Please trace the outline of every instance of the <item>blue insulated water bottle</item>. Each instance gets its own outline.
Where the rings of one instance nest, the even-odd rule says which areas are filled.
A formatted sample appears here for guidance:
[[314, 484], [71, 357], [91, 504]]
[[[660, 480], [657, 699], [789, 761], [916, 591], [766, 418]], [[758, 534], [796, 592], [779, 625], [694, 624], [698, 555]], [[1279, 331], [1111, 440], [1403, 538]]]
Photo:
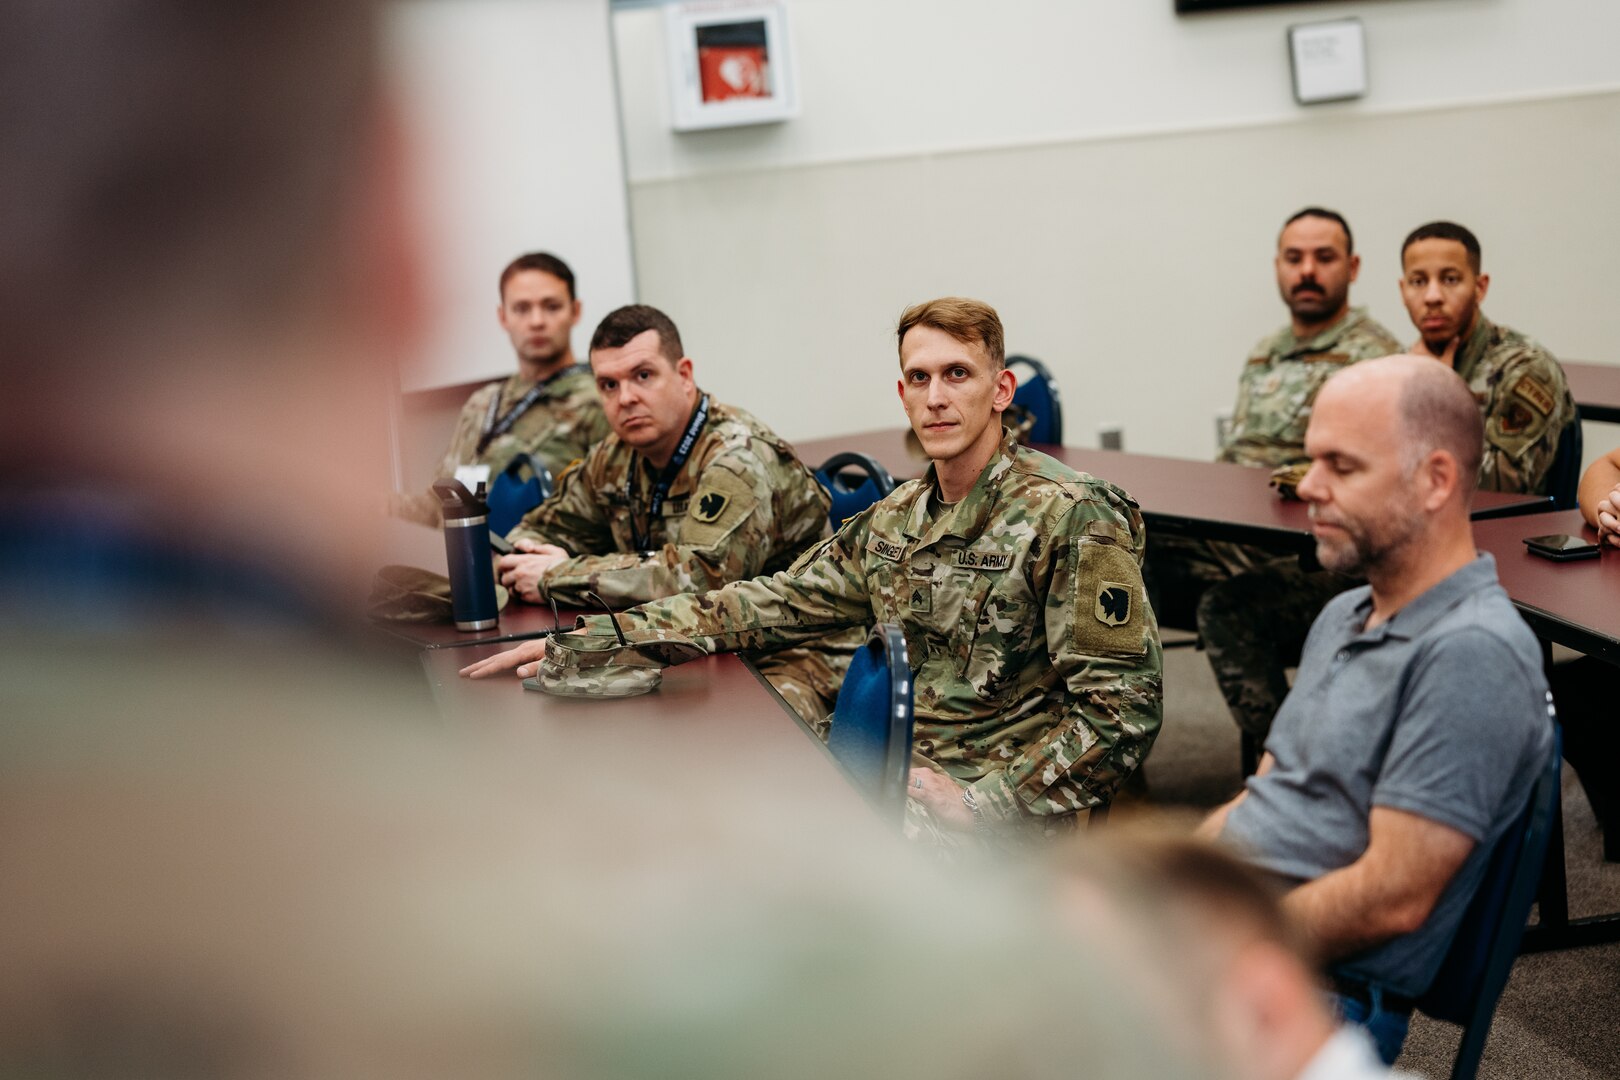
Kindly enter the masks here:
[[467, 491], [461, 482], [451, 479], [435, 481], [431, 488], [440, 500], [455, 627], [462, 631], [488, 630], [497, 625], [498, 613], [486, 502]]

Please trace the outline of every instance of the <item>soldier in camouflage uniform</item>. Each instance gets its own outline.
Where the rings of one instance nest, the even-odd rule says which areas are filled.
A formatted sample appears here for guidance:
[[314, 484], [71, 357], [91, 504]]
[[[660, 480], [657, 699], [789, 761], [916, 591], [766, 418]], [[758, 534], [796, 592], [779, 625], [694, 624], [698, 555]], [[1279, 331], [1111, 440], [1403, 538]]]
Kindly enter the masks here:
[[[506, 267], [501, 276], [498, 316], [518, 355], [519, 372], [475, 391], [464, 406], [436, 477], [451, 478], [464, 466], [485, 466], [490, 481], [520, 453], [531, 454], [555, 476], [609, 432], [589, 368], [575, 362], [570, 335], [581, 314], [572, 272], [563, 261], [543, 252], [521, 256]], [[395, 514], [433, 526], [439, 523], [438, 499], [430, 493], [396, 493], [392, 502]]]
[[[1121, 490], [1019, 445], [998, 423], [1016, 382], [1005, 368], [1000, 323], [993, 310], [975, 301], [945, 299], [911, 308], [900, 322], [901, 392], [914, 429], [933, 462], [926, 477], [901, 485], [783, 573], [644, 605], [618, 617], [633, 642], [672, 633], [712, 651], [790, 645], [833, 629], [891, 622], [903, 628], [913, 671], [916, 719], [907, 830], [953, 849], [981, 838], [1032, 837], [1072, 824], [1078, 812], [1105, 804], [1146, 755], [1160, 726], [1162, 698], [1159, 634], [1139, 576], [1145, 535], [1137, 505]], [[544, 648], [530, 645], [480, 665], [485, 673], [536, 659]], [[613, 635], [605, 616], [581, 620], [586, 633]]]
[[1403, 243], [1401, 295], [1420, 337], [1412, 352], [1429, 355], [1451, 365], [1465, 379], [1482, 409], [1485, 421], [1485, 457], [1481, 467], [1480, 488], [1490, 491], [1547, 493], [1547, 478], [1562, 434], [1577, 416], [1562, 368], [1547, 350], [1523, 334], [1491, 323], [1479, 309], [1489, 287], [1489, 275], [1480, 272], [1481, 252], [1477, 238], [1468, 229], [1451, 222], [1434, 222], [1414, 230]]
[[[1304, 460], [1303, 437], [1315, 395], [1328, 376], [1354, 362], [1401, 351], [1397, 339], [1362, 310], [1349, 307], [1349, 288], [1358, 275], [1360, 263], [1347, 222], [1334, 211], [1311, 206], [1289, 217], [1280, 233], [1274, 262], [1279, 292], [1290, 311], [1291, 322], [1257, 344], [1242, 369], [1233, 417], [1216, 460], [1275, 470]], [[1198, 602], [1207, 588], [1276, 558], [1277, 553], [1247, 545], [1160, 534], [1155, 535], [1147, 556], [1147, 578], [1155, 609], [1165, 625], [1192, 627]]]
[[1258, 343], [1245, 363], [1229, 429], [1216, 460], [1272, 470], [1306, 460], [1303, 448], [1305, 431], [1316, 394], [1328, 377], [1354, 362], [1401, 352], [1400, 344], [1390, 332], [1359, 308], [1347, 308], [1338, 320], [1308, 337], [1298, 337], [1294, 327], [1285, 327]]
[[[1466, 227], [1439, 221], [1414, 230], [1403, 243], [1401, 295], [1420, 337], [1412, 351], [1447, 362], [1469, 384], [1485, 419], [1485, 442], [1479, 480], [1480, 490], [1544, 493], [1560, 436], [1577, 415], [1562, 369], [1547, 351], [1525, 336], [1491, 323], [1479, 309], [1490, 280], [1480, 272], [1479, 242]], [[1240, 728], [1262, 739], [1288, 688], [1284, 669], [1295, 663], [1310, 625], [1328, 598], [1356, 583], [1321, 571], [1307, 574], [1295, 562], [1277, 561], [1209, 589], [1199, 606], [1199, 625], [1215, 675]]]
[[[499, 579], [524, 600], [593, 608], [592, 591], [617, 608], [688, 592], [705, 592], [734, 581], [781, 570], [827, 533], [830, 498], [786, 442], [744, 410], [712, 400], [697, 388], [675, 324], [656, 309], [636, 304], [610, 313], [596, 330], [591, 345], [592, 365], [613, 432], [559, 478], [556, 492], [508, 534], [518, 551], [499, 560]], [[825, 642], [756, 658], [756, 664], [789, 703], [809, 721], [825, 720], [860, 635], [845, 633]]]

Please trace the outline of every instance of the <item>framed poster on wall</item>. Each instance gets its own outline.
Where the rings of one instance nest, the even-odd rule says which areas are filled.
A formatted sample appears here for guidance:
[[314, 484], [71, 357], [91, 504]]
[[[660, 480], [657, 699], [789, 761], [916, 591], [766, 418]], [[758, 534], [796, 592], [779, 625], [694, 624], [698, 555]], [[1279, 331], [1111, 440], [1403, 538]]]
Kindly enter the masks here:
[[672, 4], [664, 8], [674, 130], [687, 131], [781, 121], [798, 115], [798, 97], [783, 0], [709, 0], [702, 2]]

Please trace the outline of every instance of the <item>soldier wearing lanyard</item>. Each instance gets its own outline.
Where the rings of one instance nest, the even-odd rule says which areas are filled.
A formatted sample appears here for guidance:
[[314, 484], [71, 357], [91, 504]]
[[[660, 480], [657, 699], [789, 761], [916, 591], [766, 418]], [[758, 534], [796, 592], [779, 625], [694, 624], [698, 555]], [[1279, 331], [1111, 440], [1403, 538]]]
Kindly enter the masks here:
[[[1162, 697], [1158, 631], [1142, 587], [1140, 567], [1145, 538], [1140, 514], [1127, 494], [1003, 437], [999, 416], [1010, 403], [1016, 379], [1005, 369], [1001, 323], [993, 310], [978, 301], [948, 298], [909, 309], [898, 327], [902, 371], [900, 392], [914, 431], [934, 463], [925, 479], [903, 484], [782, 573], [741, 581], [702, 596], [680, 595], [619, 614], [626, 636], [678, 633], [710, 651], [788, 646], [832, 630], [863, 630], [878, 621], [898, 623], [906, 635], [914, 677], [916, 761], [907, 812], [909, 834], [950, 851], [977, 838], [998, 842], [1062, 831], [1083, 811], [1105, 804], [1147, 753], [1159, 728]], [[515, 667], [529, 675], [545, 646], [532, 641], [467, 669], [476, 678]], [[616, 631], [606, 616], [588, 616], [580, 624], [586, 634], [612, 636]]]
[[[699, 391], [674, 323], [654, 308], [636, 305], [610, 313], [593, 336], [590, 361], [613, 432], [559, 479], [554, 495], [530, 514], [508, 535], [517, 551], [499, 560], [500, 579], [523, 600], [592, 607], [591, 592], [620, 608], [685, 592], [702, 592], [738, 580], [783, 569], [827, 532], [828, 497], [788, 444], [753, 416]], [[796, 649], [759, 661], [760, 668], [802, 716], [813, 723], [827, 714], [858, 635]]]
[[[573, 294], [573, 274], [561, 260], [543, 253], [519, 257], [502, 272], [499, 319], [517, 354], [519, 371], [506, 379], [480, 388], [466, 401], [435, 477], [456, 477], [474, 491], [480, 481], [488, 482], [518, 454], [529, 454], [555, 475], [584, 454], [609, 431], [588, 367], [575, 362], [570, 336], [579, 316], [580, 304]], [[438, 524], [437, 499], [428, 492], [395, 494], [392, 505], [396, 514], [428, 524]]]

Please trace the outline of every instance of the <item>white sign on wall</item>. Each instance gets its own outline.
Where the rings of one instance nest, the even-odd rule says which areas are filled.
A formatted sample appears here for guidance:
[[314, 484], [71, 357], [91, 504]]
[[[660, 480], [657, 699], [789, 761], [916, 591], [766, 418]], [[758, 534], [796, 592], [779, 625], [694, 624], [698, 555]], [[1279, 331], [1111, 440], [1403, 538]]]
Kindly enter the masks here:
[[1345, 19], [1290, 26], [1288, 33], [1295, 99], [1302, 105], [1361, 97], [1366, 93], [1367, 85], [1363, 26], [1358, 18]]

